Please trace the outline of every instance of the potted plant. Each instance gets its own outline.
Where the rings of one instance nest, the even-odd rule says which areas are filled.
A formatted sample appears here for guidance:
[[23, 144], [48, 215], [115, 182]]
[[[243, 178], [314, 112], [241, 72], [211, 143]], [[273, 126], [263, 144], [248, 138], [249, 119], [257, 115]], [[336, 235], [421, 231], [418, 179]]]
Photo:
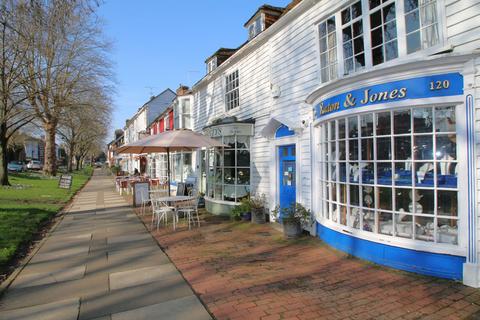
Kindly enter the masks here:
[[305, 208], [302, 204], [298, 203], [292, 203], [291, 207], [281, 208], [277, 205], [272, 212], [277, 219], [281, 218], [281, 221], [283, 226], [284, 236], [287, 238], [295, 238], [299, 236], [302, 232], [302, 226], [306, 225], [306, 224], [311, 222], [311, 211]]
[[266, 200], [264, 194], [260, 195], [256, 195], [252, 196], [248, 199], [249, 206], [250, 204], [251, 214], [251, 222], [257, 224], [262, 224], [266, 222], [265, 213], [265, 204]]
[[250, 221], [251, 219], [251, 212], [250, 203], [248, 198], [246, 198], [241, 200], [240, 204], [236, 205], [231, 211], [230, 214], [233, 220], [234, 220], [238, 221], [242, 219], [246, 221]]

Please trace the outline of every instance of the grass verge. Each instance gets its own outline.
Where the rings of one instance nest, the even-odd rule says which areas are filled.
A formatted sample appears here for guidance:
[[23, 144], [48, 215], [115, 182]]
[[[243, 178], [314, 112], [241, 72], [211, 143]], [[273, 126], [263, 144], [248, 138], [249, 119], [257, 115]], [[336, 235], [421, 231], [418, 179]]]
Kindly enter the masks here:
[[30, 173], [10, 174], [9, 179], [12, 186], [8, 187], [0, 187], [0, 274], [4, 274], [14, 258], [21, 248], [26, 246], [51, 219], [72, 197], [88, 180], [91, 175], [93, 170], [89, 169], [84, 169], [73, 173], [73, 181], [71, 189], [62, 189], [58, 188], [58, 177], [45, 177], [38, 173]]

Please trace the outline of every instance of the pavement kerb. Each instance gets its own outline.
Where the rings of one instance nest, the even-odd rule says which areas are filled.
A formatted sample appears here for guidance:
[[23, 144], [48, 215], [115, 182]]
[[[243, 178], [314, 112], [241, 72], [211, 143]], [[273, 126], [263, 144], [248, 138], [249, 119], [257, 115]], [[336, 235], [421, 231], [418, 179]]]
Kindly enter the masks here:
[[[212, 319], [216, 319], [216, 318], [213, 313], [212, 313], [208, 307], [195, 291], [193, 287], [187, 280], [184, 276], [181, 270], [176, 267], [178, 266], [175, 265], [170, 257], [160, 244], [158, 241], [150, 231], [148, 227], [145, 223], [139, 216], [133, 206], [132, 210], [133, 212], [137, 218], [143, 225], [148, 234], [152, 237], [154, 241], [162, 252], [165, 254], [169, 261], [175, 268], [179, 273], [189, 287], [202, 305], [208, 313], [212, 318]], [[129, 202], [124, 198], [127, 203], [129, 203]]]
[[38, 242], [27, 256], [22, 259], [20, 263], [15, 269], [0, 285], [0, 299], [3, 295], [20, 273], [27, 265], [35, 255], [39, 251], [46, 241], [56, 229], [71, 208], [77, 196], [85, 187], [90, 181], [94, 173], [92, 173], [83, 186], [72, 195], [71, 199], [54, 215], [52, 219], [57, 219], [53, 226], [49, 229], [44, 237]]

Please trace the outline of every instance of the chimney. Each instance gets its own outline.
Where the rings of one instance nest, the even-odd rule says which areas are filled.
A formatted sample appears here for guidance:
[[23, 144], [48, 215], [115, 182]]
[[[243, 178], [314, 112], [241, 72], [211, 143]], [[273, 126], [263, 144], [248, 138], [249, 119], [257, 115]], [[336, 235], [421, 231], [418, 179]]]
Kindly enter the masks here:
[[190, 93], [189, 87], [187, 86], [183, 86], [185, 85], [180, 84], [176, 91], [177, 96], [182, 96], [186, 95]]

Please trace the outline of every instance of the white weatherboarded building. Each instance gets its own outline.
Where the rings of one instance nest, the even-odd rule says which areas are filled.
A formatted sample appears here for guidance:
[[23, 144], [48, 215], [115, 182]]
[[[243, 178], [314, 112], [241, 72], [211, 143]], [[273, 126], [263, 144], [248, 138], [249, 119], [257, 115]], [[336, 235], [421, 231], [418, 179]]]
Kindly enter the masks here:
[[395, 268], [452, 279], [462, 279], [465, 284], [480, 287], [478, 193], [480, 169], [480, 2], [475, 0], [384, 0], [328, 1], [295, 1], [285, 9], [263, 5], [245, 25], [249, 32], [249, 41], [238, 49], [220, 49], [206, 61], [208, 74], [194, 86], [193, 129], [222, 140], [227, 147], [206, 153], [202, 173], [205, 178], [207, 209], [224, 214], [237, 202], [250, 194], [266, 194], [269, 209], [298, 202], [314, 211], [316, 223], [310, 231], [334, 247], [362, 258]]

